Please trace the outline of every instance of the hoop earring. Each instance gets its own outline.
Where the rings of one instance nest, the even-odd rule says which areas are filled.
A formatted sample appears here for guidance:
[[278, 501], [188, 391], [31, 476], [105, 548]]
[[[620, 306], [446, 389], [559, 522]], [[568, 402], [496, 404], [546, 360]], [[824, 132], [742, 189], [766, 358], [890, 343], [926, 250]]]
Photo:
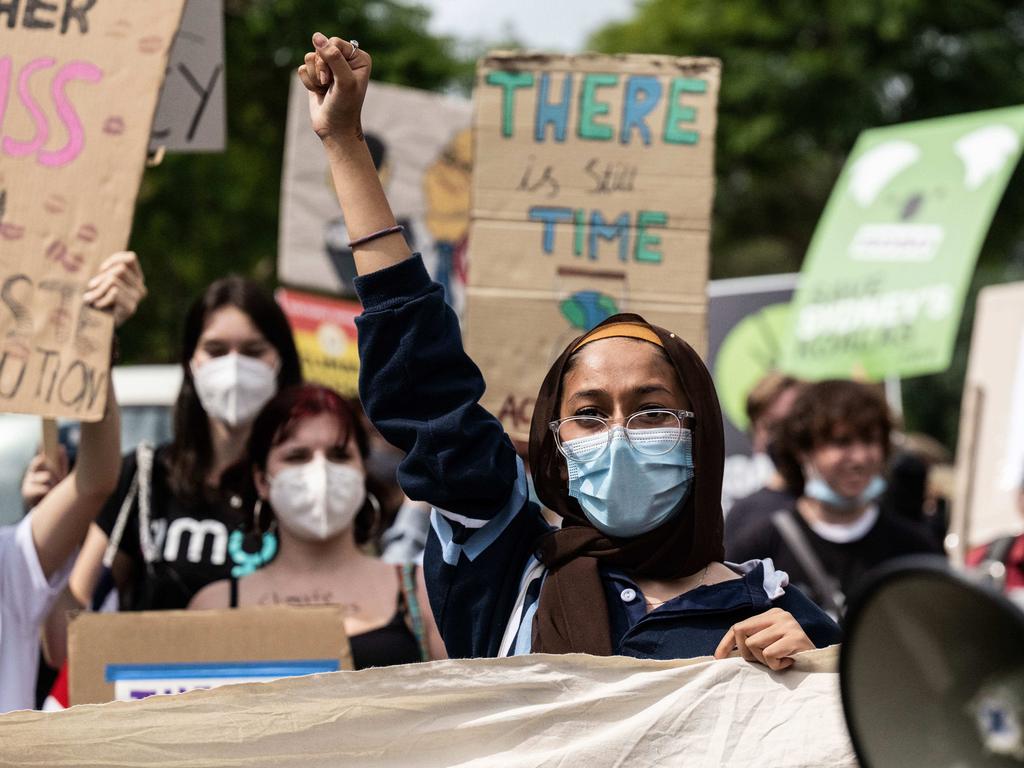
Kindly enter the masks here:
[[276, 518], [272, 519], [266, 532], [260, 535], [263, 504], [261, 499], [257, 499], [253, 512], [254, 532], [259, 537], [260, 547], [258, 552], [249, 552], [245, 548], [246, 533], [241, 530], [235, 530], [229, 535], [228, 544], [228, 553], [235, 564], [231, 570], [231, 575], [235, 578], [241, 578], [252, 573], [273, 560], [279, 549], [278, 538], [276, 534], [277, 524]]
[[368, 528], [368, 537], [371, 539], [377, 536], [381, 531], [379, 530], [383, 521], [383, 515], [381, 506], [379, 500], [372, 492], [367, 489], [366, 494], [366, 503], [368, 503], [373, 513], [373, 519], [371, 524]]

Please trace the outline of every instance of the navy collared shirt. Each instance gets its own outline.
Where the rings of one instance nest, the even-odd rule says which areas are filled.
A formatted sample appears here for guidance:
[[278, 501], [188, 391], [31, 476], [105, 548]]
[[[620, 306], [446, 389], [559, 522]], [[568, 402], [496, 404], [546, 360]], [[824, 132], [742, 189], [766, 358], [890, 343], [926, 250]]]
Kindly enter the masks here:
[[[407, 453], [397, 476], [408, 497], [430, 503], [434, 509], [423, 565], [432, 611], [451, 658], [527, 654], [532, 648], [532, 625], [546, 571], [535, 557], [536, 540], [549, 529], [536, 504], [528, 499], [525, 469], [499, 422], [477, 403], [485, 390], [481, 373], [464, 352], [457, 318], [445, 302], [442, 287], [431, 281], [419, 256], [355, 280], [364, 311], [359, 318], [360, 393], [367, 414], [384, 438]], [[765, 561], [741, 565], [742, 578], [694, 589], [647, 614], [639, 587], [623, 574], [603, 570], [614, 652], [640, 658], [688, 658], [711, 654], [731, 625], [776, 606], [791, 612], [817, 647], [839, 642], [839, 628]], [[623, 600], [626, 589], [635, 592], [633, 599]]]

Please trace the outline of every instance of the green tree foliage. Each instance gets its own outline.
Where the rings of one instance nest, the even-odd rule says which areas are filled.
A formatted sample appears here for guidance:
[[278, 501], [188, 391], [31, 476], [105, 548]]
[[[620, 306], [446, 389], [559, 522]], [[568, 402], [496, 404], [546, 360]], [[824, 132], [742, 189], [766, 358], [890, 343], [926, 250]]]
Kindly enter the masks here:
[[151, 293], [136, 318], [124, 328], [122, 346], [126, 362], [164, 362], [176, 359], [182, 318], [189, 303], [212, 280], [234, 271], [273, 284], [277, 248], [278, 210], [289, 80], [307, 50], [314, 30], [356, 39], [372, 54], [375, 79], [428, 89], [439, 89], [465, 74], [466, 66], [453, 53], [453, 42], [428, 34], [426, 9], [393, 0], [226, 0], [226, 75], [228, 119], [228, 149], [224, 153], [204, 155], [168, 155], [160, 166], [147, 170], [141, 187], [131, 242], [143, 263]]
[[[950, 3], [921, 0], [783, 0], [773, 3], [747, 0], [641, 0], [632, 19], [604, 27], [591, 39], [592, 47], [603, 52], [634, 52], [718, 56], [723, 62], [717, 147], [717, 186], [712, 250], [714, 278], [797, 270], [833, 184], [859, 132], [870, 127], [1024, 103], [1024, 4], [994, 0], [966, 0]], [[1024, 179], [1019, 171], [1011, 182], [987, 240], [969, 301], [954, 364], [947, 373], [906, 382], [907, 427], [929, 432], [952, 446], [955, 436], [974, 296], [982, 284], [1024, 278]]]

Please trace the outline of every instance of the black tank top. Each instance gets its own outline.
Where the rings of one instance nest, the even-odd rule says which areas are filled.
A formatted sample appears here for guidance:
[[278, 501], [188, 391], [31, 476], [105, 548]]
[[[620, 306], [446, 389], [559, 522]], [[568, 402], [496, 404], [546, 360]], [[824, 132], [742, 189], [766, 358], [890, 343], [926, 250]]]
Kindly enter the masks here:
[[[408, 617], [409, 611], [407, 592], [403, 587], [402, 572], [399, 572], [400, 582], [396, 612], [386, 626], [348, 637], [355, 670], [375, 667], [414, 663], [426, 660], [420, 644], [414, 632], [410, 629]], [[238, 578], [230, 576], [230, 608], [238, 608]]]

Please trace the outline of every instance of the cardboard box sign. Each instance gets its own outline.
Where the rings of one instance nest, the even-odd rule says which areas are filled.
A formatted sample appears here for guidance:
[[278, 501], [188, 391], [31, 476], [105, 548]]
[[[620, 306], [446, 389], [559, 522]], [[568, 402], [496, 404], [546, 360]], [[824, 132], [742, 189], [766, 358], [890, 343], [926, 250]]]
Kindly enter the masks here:
[[86, 284], [105, 257], [126, 247], [154, 112], [184, 0], [104, 0], [100, 2], [53, 1], [0, 4], [0, 182], [0, 410], [88, 420], [100, 419], [105, 407], [112, 325], [111, 315], [84, 306], [81, 298]]
[[[488, 411], [499, 418], [509, 435], [520, 441], [527, 440], [535, 398], [550, 363], [579, 332], [565, 321], [565, 310], [561, 303], [545, 297], [531, 298], [501, 295], [487, 296], [471, 293], [467, 305], [467, 317], [474, 317], [486, 313], [491, 321], [474, 327], [473, 358], [482, 371], [487, 371], [487, 388], [483, 402]], [[671, 329], [683, 338], [694, 338], [704, 333], [705, 316], [700, 308], [676, 304], [646, 304], [643, 315], [651, 323]], [[521, 362], [525, 360], [544, 361], [543, 366], [535, 365], [526, 370]]]
[[533, 400], [546, 369], [565, 343], [616, 312], [637, 312], [681, 335], [702, 354], [706, 348], [706, 290], [714, 175], [714, 139], [720, 63], [713, 59], [654, 56], [550, 56], [498, 53], [483, 59], [478, 67], [473, 128], [475, 155], [465, 330], [467, 349], [483, 371], [488, 387], [482, 404], [498, 416], [512, 437], [525, 440]]
[[961, 559], [971, 547], [983, 545], [1000, 536], [1019, 533], [1024, 527], [1024, 521], [1018, 509], [1018, 494], [1024, 482], [1024, 281], [985, 288], [979, 293], [962, 402], [956, 463], [956, 485], [948, 548], [956, 559]]
[[81, 613], [69, 625], [69, 696], [71, 705], [128, 699], [222, 685], [353, 668], [341, 606], [270, 606], [255, 608], [197, 611], [128, 612], [111, 614]]

